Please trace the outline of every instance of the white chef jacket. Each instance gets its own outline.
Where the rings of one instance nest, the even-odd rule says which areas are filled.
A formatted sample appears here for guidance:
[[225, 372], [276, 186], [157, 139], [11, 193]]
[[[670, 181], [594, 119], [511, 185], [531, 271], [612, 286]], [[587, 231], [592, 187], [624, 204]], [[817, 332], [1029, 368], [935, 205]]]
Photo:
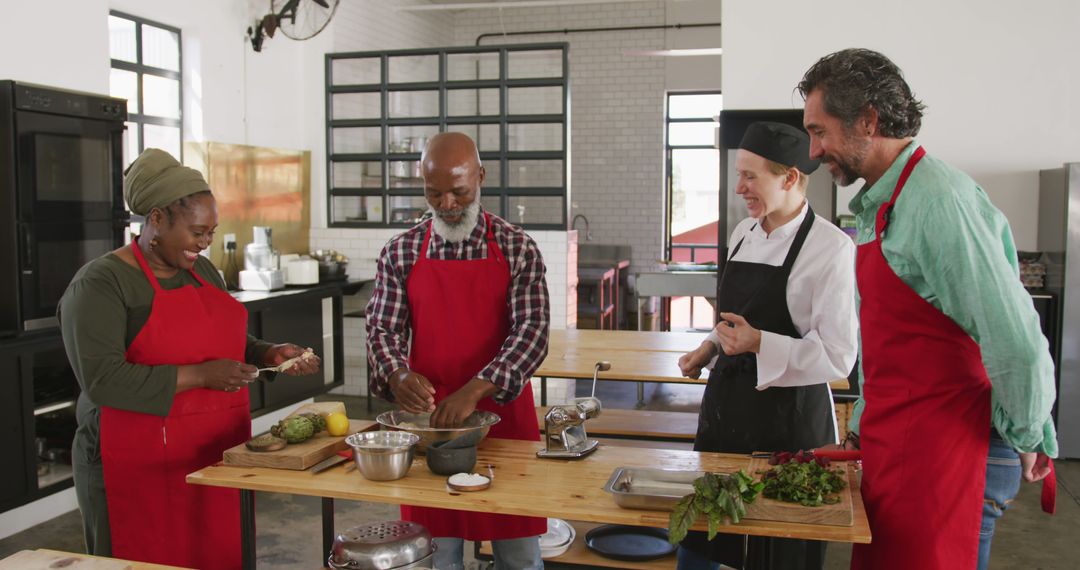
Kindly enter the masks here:
[[[760, 391], [773, 386], [801, 386], [825, 383], [848, 376], [857, 358], [857, 313], [855, 301], [855, 245], [850, 237], [824, 218], [817, 216], [793, 265], [786, 287], [786, 298], [792, 321], [802, 338], [798, 339], [762, 330], [760, 348], [757, 357], [757, 387]], [[740, 240], [745, 239], [732, 260], [744, 262], [781, 266], [808, 211], [805, 203], [799, 215], [767, 235], [758, 219], [748, 218], [738, 224], [732, 233], [729, 243], [732, 250]], [[714, 330], [707, 337], [722, 352], [718, 337]]]

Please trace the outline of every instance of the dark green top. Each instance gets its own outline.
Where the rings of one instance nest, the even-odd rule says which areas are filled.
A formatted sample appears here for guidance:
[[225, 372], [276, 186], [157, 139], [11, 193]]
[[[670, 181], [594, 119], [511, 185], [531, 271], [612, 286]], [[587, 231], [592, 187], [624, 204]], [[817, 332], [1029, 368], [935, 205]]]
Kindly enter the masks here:
[[[60, 301], [58, 312], [66, 352], [82, 389], [77, 408], [78, 428], [75, 439], [76, 459], [89, 462], [98, 461], [98, 406], [104, 406], [162, 416], [168, 415], [176, 391], [177, 365], [148, 366], [130, 363], [125, 358], [126, 351], [149, 318], [154, 293], [151, 285], [141, 270], [111, 253], [92, 261], [78, 271]], [[213, 264], [206, 257], [198, 256], [194, 270], [209, 284], [225, 290], [225, 285]], [[261, 366], [263, 356], [270, 344], [248, 335], [245, 361]], [[157, 279], [163, 289], [170, 290], [189, 285], [199, 287], [198, 281], [187, 271], [179, 271], [174, 277]]]

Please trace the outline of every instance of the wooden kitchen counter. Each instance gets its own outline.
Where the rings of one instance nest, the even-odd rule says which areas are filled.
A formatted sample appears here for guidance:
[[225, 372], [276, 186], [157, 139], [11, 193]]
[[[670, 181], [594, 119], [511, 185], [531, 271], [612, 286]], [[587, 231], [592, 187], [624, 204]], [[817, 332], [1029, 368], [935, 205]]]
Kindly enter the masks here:
[[[751, 460], [748, 456], [700, 453], [688, 451], [603, 446], [595, 453], [581, 460], [538, 459], [535, 454], [543, 443], [494, 439], [487, 439], [480, 445], [477, 471], [483, 473], [487, 464], [494, 465], [495, 478], [490, 490], [474, 493], [447, 492], [444, 477], [434, 475], [427, 469], [422, 457], [418, 456], [406, 478], [388, 482], [367, 481], [355, 469], [347, 473], [341, 466], [319, 474], [263, 468], [214, 465], [189, 475], [187, 481], [194, 484], [372, 502], [456, 509], [468, 511], [551, 517], [578, 521], [660, 527], [667, 527], [668, 512], [621, 509], [602, 488], [617, 467], [626, 466], [697, 470], [728, 471], [748, 468]], [[861, 543], [869, 543], [870, 533], [857, 482], [851, 474], [854, 521], [853, 527], [779, 522], [763, 520], [744, 520], [740, 525], [725, 525], [720, 530], [727, 533]], [[700, 522], [694, 528], [703, 530], [707, 527]]]

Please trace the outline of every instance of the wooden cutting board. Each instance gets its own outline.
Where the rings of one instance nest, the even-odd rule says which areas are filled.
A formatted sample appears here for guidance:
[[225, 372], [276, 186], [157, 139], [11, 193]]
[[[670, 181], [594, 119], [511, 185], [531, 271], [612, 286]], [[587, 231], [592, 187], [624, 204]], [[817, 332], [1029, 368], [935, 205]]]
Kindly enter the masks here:
[[[223, 456], [224, 465], [274, 468], [296, 470], [306, 470], [315, 464], [348, 447], [344, 441], [346, 436], [334, 437], [321, 432], [312, 438], [300, 443], [287, 445], [284, 449], [268, 452], [255, 452], [248, 449], [244, 443], [224, 451]], [[350, 420], [349, 434], [377, 429], [378, 425], [375, 421], [359, 420]]]
[[100, 558], [92, 558], [80, 555], [58, 552], [36, 551], [23, 550], [0, 561], [0, 570], [51, 570], [55, 569], [76, 570], [132, 570], [132, 565], [123, 561]]
[[[746, 519], [766, 520], [840, 526], [853, 526], [854, 519], [851, 486], [846, 486], [839, 494], [840, 501], [834, 504], [811, 507], [765, 498], [761, 495], [751, 504], [747, 506]], [[767, 458], [753, 458], [750, 465], [749, 474], [755, 478], [759, 477], [757, 472], [766, 470], [770, 467]], [[845, 481], [855, 480], [849, 476], [854, 464], [850, 462], [832, 462], [831, 469], [841, 468], [847, 470], [844, 476]]]

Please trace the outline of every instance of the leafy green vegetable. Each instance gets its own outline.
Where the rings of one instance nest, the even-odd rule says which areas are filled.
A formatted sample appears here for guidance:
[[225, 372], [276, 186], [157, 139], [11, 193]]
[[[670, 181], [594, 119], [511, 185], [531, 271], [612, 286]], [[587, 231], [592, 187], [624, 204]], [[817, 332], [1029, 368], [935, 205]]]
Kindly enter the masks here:
[[693, 481], [694, 493], [685, 496], [676, 505], [669, 519], [669, 543], [678, 544], [686, 537], [687, 533], [700, 514], [706, 515], [708, 524], [708, 539], [713, 539], [726, 518], [737, 524], [746, 514], [746, 504], [752, 503], [764, 487], [764, 483], [754, 481], [752, 477], [741, 470], [735, 473], [707, 473]]
[[820, 506], [824, 504], [833, 504], [839, 502], [838, 492], [844, 488], [845, 484], [842, 470], [833, 471], [816, 461], [800, 462], [796, 460], [778, 464], [763, 473], [762, 480], [764, 484], [763, 495], [767, 498], [800, 504], [806, 506]]

